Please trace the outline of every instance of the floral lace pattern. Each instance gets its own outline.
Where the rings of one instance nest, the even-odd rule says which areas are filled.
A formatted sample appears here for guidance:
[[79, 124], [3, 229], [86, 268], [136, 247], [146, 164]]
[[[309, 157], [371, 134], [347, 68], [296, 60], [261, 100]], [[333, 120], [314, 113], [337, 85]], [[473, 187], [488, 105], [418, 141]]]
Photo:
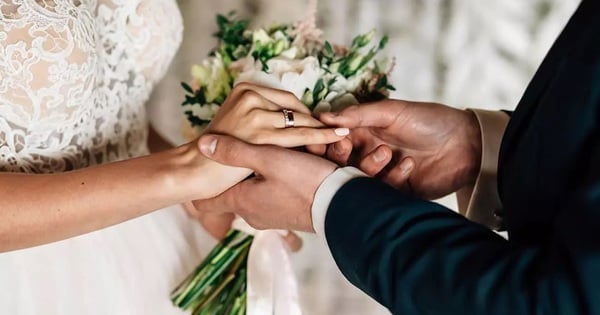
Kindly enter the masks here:
[[181, 41], [182, 25], [180, 13], [174, 0], [9, 0], [0, 2], [0, 171], [39, 173], [61, 172], [146, 154], [147, 123], [144, 104], [148, 99], [154, 85], [164, 74]]

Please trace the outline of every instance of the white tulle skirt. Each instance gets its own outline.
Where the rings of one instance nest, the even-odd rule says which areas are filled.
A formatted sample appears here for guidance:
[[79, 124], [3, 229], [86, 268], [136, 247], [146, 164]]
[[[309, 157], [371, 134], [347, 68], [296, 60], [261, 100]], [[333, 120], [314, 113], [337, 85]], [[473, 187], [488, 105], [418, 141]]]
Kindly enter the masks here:
[[115, 226], [74, 238], [33, 248], [0, 254], [0, 314], [21, 315], [78, 315], [185, 314], [171, 305], [169, 292], [195, 267], [214, 245], [215, 241], [203, 230], [198, 222], [189, 218], [181, 206], [173, 206]]

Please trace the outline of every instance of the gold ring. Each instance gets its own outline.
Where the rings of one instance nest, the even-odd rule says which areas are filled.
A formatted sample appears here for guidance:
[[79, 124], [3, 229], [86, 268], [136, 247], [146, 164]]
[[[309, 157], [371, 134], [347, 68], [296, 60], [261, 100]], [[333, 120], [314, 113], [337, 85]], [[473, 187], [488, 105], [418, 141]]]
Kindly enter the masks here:
[[284, 120], [284, 128], [291, 128], [295, 126], [294, 115], [293, 111], [287, 109], [283, 109], [282, 112], [283, 112]]

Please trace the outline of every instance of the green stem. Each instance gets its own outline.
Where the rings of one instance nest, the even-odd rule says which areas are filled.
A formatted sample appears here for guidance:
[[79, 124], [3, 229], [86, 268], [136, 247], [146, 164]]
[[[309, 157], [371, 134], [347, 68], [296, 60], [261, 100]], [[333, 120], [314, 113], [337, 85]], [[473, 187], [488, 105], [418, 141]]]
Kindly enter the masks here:
[[172, 295], [173, 297], [177, 295], [181, 295], [180, 290], [186, 287], [188, 287], [193, 278], [195, 278], [214, 258], [214, 257], [218, 255], [226, 245], [230, 243], [232, 239], [238, 235], [239, 231], [231, 229], [222, 241], [213, 248], [209, 254], [193, 272], [173, 290]]
[[202, 315], [207, 310], [211, 310], [208, 314], [215, 314], [219, 307], [219, 313], [233, 314], [228, 312], [234, 299], [238, 301], [240, 293], [245, 294], [246, 273], [245, 265], [251, 244], [253, 237], [236, 230], [231, 230], [223, 240], [210, 252], [208, 256], [174, 291], [171, 298], [174, 304], [183, 309], [194, 309], [193, 314]]
[[246, 267], [240, 269], [236, 276], [236, 280], [232, 286], [227, 298], [223, 304], [226, 306], [226, 310], [225, 314], [231, 314], [234, 302], [236, 298], [238, 298], [241, 293], [245, 292], [245, 288], [247, 281], [247, 274]]

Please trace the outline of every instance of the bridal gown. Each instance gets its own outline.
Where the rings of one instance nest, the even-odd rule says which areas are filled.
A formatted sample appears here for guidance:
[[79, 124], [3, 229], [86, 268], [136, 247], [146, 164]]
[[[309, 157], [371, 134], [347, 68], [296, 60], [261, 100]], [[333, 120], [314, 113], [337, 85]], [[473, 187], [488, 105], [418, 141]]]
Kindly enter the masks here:
[[[182, 20], [175, 0], [0, 0], [0, 171], [31, 173], [62, 172], [147, 154], [147, 120], [144, 106], [155, 84], [161, 79], [177, 49], [182, 35]], [[0, 254], [0, 314], [20, 315], [39, 314], [99, 314], [106, 315], [129, 314], [184, 314], [170, 305], [169, 291], [190, 272], [214, 243], [195, 221], [189, 219], [180, 206], [174, 206], [121, 224], [74, 238], [42, 246]]]

